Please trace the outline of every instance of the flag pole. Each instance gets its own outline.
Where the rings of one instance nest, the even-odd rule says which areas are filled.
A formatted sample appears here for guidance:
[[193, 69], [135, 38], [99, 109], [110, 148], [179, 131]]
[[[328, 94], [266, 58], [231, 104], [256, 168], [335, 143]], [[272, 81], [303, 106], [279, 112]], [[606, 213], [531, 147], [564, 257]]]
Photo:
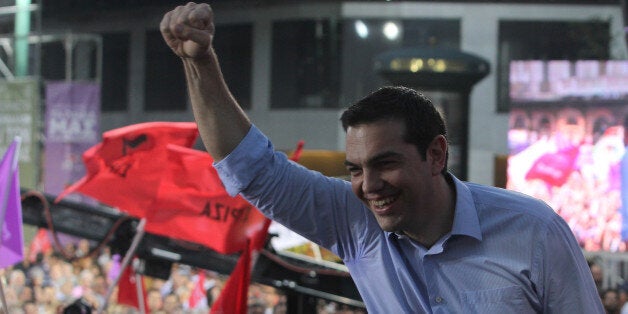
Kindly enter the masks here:
[[108, 288], [107, 294], [102, 305], [96, 313], [103, 313], [108, 305], [108, 301], [112, 294], [114, 289], [118, 284], [124, 270], [129, 264], [132, 258], [135, 253], [140, 242], [143, 237], [144, 233], [144, 227], [146, 222], [146, 218], [142, 218], [139, 223], [136, 229], [136, 233], [128, 250], [122, 261], [119, 273], [116, 276], [114, 281]]
[[2, 307], [4, 312], [2, 313], [9, 313], [5, 295], [4, 292], [3, 283], [3, 279], [4, 278], [0, 277], [0, 295], [2, 299], [1, 300], [3, 306]]
[[[136, 289], [138, 297], [138, 301], [139, 309], [140, 313], [145, 314], [146, 314], [146, 307], [144, 301], [145, 301], [144, 296], [144, 287], [142, 277], [142, 275], [134, 271], [135, 277]], [[135, 259], [133, 265], [134, 269], [137, 269], [139, 263], [137, 259]]]

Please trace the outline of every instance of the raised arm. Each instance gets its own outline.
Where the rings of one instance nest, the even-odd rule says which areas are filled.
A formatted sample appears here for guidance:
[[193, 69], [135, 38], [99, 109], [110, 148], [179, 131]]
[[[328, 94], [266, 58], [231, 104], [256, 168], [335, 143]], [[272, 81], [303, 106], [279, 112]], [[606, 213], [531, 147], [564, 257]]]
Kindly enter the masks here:
[[250, 121], [230, 92], [224, 80], [217, 57], [212, 45], [214, 35], [213, 12], [209, 4], [198, 4], [190, 2], [184, 6], [179, 6], [165, 14], [160, 24], [160, 30], [165, 41], [175, 54], [182, 58], [190, 98], [193, 108], [194, 116], [199, 128], [200, 135], [208, 151], [216, 161], [221, 160], [235, 148], [248, 131], [251, 125]]

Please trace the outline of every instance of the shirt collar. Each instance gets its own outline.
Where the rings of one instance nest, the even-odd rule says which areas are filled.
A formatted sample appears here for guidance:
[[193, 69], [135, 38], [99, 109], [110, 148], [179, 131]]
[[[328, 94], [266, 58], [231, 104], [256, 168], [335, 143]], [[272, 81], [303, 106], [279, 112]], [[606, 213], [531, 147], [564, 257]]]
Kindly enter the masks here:
[[[482, 234], [477, 211], [471, 192], [468, 187], [451, 173], [447, 173], [447, 181], [452, 182], [455, 188], [456, 200], [453, 226], [450, 235], [458, 235], [469, 236], [481, 241], [482, 239]], [[403, 234], [399, 234], [392, 232], [386, 232], [387, 238], [394, 237], [398, 239], [405, 236]]]
[[455, 207], [454, 220], [451, 233], [453, 235], [464, 235], [476, 238], [481, 241], [482, 239], [482, 235], [477, 209], [470, 190], [469, 190], [468, 186], [451, 174], [448, 174], [455, 184], [456, 196], [456, 203]]

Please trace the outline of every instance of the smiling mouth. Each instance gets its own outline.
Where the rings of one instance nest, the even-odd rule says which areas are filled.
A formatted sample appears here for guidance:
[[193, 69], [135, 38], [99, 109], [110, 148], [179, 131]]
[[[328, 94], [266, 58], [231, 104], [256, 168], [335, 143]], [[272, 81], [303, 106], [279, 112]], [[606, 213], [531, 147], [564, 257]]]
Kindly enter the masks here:
[[369, 205], [374, 209], [378, 210], [382, 210], [386, 209], [387, 206], [391, 204], [398, 199], [396, 198], [398, 197], [386, 197], [386, 198], [375, 200], [369, 200]]

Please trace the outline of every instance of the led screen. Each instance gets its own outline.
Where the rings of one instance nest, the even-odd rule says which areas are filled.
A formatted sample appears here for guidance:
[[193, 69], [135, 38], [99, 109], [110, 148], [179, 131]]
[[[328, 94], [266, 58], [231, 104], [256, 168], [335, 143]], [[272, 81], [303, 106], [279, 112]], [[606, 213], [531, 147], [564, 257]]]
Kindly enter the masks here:
[[[628, 156], [623, 163], [625, 149], [624, 132], [624, 120], [628, 120], [628, 61], [593, 61], [589, 60], [575, 61], [511, 61], [509, 81], [510, 107], [508, 142], [510, 152], [508, 160], [507, 179], [507, 188], [525, 193], [544, 200], [568, 223], [580, 244], [586, 251], [626, 251], [628, 236], [628, 194], [622, 196], [622, 185], [628, 191]], [[626, 214], [622, 215], [622, 197], [626, 199]], [[622, 176], [627, 183], [622, 184]]]

